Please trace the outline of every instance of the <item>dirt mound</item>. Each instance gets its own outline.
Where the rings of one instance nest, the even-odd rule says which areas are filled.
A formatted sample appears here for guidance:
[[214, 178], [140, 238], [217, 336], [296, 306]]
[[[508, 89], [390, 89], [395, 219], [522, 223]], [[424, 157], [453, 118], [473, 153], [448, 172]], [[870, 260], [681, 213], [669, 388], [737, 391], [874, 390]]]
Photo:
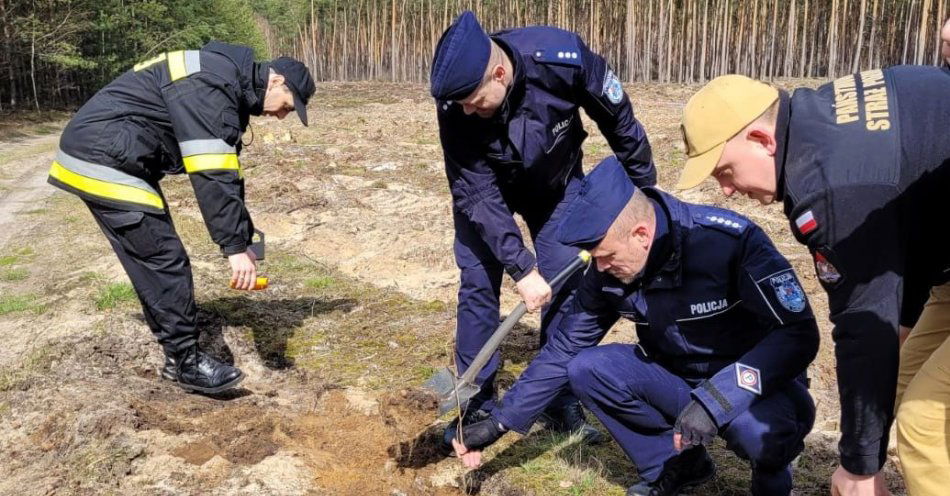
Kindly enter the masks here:
[[[332, 494], [346, 495], [369, 494], [414, 494], [441, 495], [458, 494], [457, 489], [433, 487], [428, 478], [439, 470], [435, 464], [444, 458], [436, 455], [439, 438], [426, 433], [440, 431], [440, 426], [430, 426], [434, 404], [415, 394], [387, 394], [375, 400], [379, 412], [368, 414], [364, 401], [357, 403], [343, 391], [333, 391], [325, 396], [312, 414], [301, 416], [292, 423], [288, 432], [296, 451], [306, 458], [316, 477], [316, 486]], [[407, 452], [400, 450], [399, 446], [412, 446], [415, 454], [425, 457], [427, 463], [418, 463], [413, 467], [403, 462]]]

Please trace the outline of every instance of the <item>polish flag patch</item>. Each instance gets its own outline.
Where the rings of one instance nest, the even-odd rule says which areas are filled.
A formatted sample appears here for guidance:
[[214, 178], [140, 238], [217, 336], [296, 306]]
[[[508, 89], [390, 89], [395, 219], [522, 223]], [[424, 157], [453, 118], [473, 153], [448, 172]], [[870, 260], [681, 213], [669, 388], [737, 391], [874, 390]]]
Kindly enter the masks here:
[[797, 218], [795, 222], [799, 232], [803, 235], [807, 234], [815, 230], [818, 226], [818, 225], [811, 210], [808, 210]]

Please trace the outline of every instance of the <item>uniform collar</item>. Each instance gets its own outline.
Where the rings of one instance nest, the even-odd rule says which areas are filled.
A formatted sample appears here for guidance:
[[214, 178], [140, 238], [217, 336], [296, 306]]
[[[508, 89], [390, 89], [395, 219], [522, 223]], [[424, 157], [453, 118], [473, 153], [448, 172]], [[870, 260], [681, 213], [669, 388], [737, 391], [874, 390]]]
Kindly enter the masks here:
[[493, 36], [492, 40], [502, 48], [509, 58], [513, 67], [513, 77], [501, 106], [495, 116], [498, 122], [506, 123], [510, 121], [515, 111], [520, 105], [523, 99], [525, 92], [525, 82], [524, 65], [522, 60], [517, 51], [513, 50], [512, 47], [499, 36]]
[[676, 210], [681, 207], [675, 199], [653, 188], [640, 188], [650, 200], [655, 212], [657, 225], [652, 246], [645, 266], [641, 276], [631, 284], [640, 285], [646, 289], [670, 288], [679, 286], [681, 281], [681, 257], [683, 234], [683, 227], [678, 220], [682, 215]]
[[249, 87], [245, 88], [242, 93], [242, 97], [245, 106], [251, 115], [261, 115], [263, 110], [263, 104], [269, 78], [270, 67], [269, 63], [254, 63], [251, 74], [247, 75], [246, 80], [249, 81]]
[[790, 98], [787, 92], [779, 89], [779, 107], [776, 122], [776, 128], [775, 132], [776, 144], [775, 162], [776, 172], [776, 188], [775, 201], [781, 202], [785, 196], [786, 181], [785, 174], [785, 166], [787, 158], [787, 147], [789, 127], [791, 112]]

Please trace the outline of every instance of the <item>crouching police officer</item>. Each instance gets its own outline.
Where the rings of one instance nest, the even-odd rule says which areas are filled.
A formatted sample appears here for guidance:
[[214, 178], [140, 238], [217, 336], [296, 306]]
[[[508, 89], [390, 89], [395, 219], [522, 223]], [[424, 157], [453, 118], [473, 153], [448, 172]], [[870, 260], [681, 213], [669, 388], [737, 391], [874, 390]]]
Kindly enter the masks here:
[[174, 228], [159, 182], [165, 174], [188, 173], [206, 226], [232, 267], [231, 282], [236, 289], [251, 289], [255, 282], [255, 255], [249, 248], [254, 229], [244, 202], [244, 181], [238, 157], [250, 115], [272, 115], [281, 119], [295, 109], [302, 122], [307, 125], [306, 103], [316, 89], [307, 69], [295, 59], [283, 58], [255, 64], [251, 48], [212, 42], [197, 50], [167, 52], [135, 66], [95, 94], [77, 113], [62, 133], [58, 154], [50, 170], [49, 183], [82, 197], [115, 251], [139, 297], [147, 323], [167, 356], [162, 376], [189, 390], [212, 394], [233, 387], [243, 379], [241, 370], [222, 363], [198, 349], [197, 313], [189, 258]]
[[766, 84], [736, 74], [717, 78], [693, 96], [684, 111], [683, 126], [689, 156], [678, 187], [693, 187], [712, 174], [726, 196], [739, 192], [765, 203], [782, 201], [794, 235], [813, 255], [817, 275], [828, 295], [836, 352], [842, 435], [839, 447], [841, 464], [832, 477], [832, 489], [843, 496], [888, 493], [880, 470], [886, 458], [889, 432], [896, 406], [898, 451], [910, 495], [946, 495], [950, 486], [950, 415], [950, 285], [950, 232], [929, 216], [945, 211], [950, 182], [950, 70], [922, 66], [900, 66], [846, 76], [816, 89], [798, 89], [790, 96]]
[[[656, 177], [650, 146], [619, 80], [602, 57], [592, 52], [576, 34], [549, 27], [531, 27], [486, 34], [472, 12], [464, 12], [444, 33], [436, 49], [431, 72], [431, 94], [435, 99], [448, 180], [454, 203], [455, 257], [461, 272], [456, 337], [456, 361], [459, 373], [464, 371], [499, 324], [499, 290], [505, 271], [517, 282], [517, 288], [529, 311], [537, 311], [550, 302], [542, 314], [541, 333], [542, 344], [579, 278], [570, 279], [557, 289], [545, 283], [577, 256], [577, 249], [559, 243], [554, 237], [555, 225], [582, 176], [582, 143], [586, 137], [579, 111], [581, 107], [595, 120], [636, 185], [653, 185]], [[562, 431], [584, 430], [591, 442], [602, 436], [585, 422], [579, 403], [567, 394], [552, 404], [546, 416], [549, 426]], [[477, 417], [492, 409], [493, 381], [500, 359], [497, 353], [477, 378], [484, 393], [473, 399], [469, 411]], [[519, 213], [527, 224], [538, 258], [526, 248], [512, 213]], [[456, 430], [454, 423], [446, 431], [446, 446]]]
[[[730, 450], [750, 461], [753, 471], [751, 494], [772, 496], [791, 493], [791, 461], [803, 450], [803, 439], [813, 426], [815, 407], [805, 385], [805, 372], [818, 350], [818, 329], [807, 299], [792, 269], [759, 227], [736, 213], [719, 208], [687, 204], [652, 188], [635, 189], [614, 157], [606, 159], [585, 178], [557, 231], [561, 243], [590, 249], [598, 270], [585, 274], [567, 317], [489, 418], [463, 428], [464, 445], [454, 441], [458, 453], [470, 467], [479, 463], [479, 450], [497, 440], [507, 428], [524, 434], [543, 407], [568, 386], [606, 427], [640, 471], [641, 482], [627, 490], [628, 495], [669, 495], [713, 477], [714, 467], [703, 446], [719, 434]], [[636, 322], [639, 344], [596, 345], [620, 316]]]

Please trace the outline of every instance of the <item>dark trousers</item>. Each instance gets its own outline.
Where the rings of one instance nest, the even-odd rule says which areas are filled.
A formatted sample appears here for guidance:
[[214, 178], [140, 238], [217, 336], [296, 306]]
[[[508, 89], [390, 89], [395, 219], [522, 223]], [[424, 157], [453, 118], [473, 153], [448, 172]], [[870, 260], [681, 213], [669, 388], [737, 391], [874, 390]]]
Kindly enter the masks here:
[[[504, 269], [491, 252], [474, 225], [463, 215], [456, 211], [454, 218], [456, 236], [454, 250], [457, 264], [461, 272], [461, 281], [458, 296], [456, 342], [456, 360], [459, 375], [464, 372], [500, 323], [499, 298]], [[539, 270], [544, 279], [549, 281], [576, 257], [579, 249], [558, 243], [556, 239], [557, 225], [579, 184], [579, 178], [574, 178], [563, 199], [551, 207], [537, 210], [525, 209], [519, 212], [527, 224], [533, 240]], [[567, 311], [580, 278], [580, 272], [553, 289], [552, 302], [541, 312], [541, 346], [547, 341], [548, 329], [554, 329]], [[494, 408], [493, 383], [500, 361], [500, 353], [496, 352], [476, 379], [482, 390], [470, 403], [469, 409], [481, 408], [489, 411]], [[552, 403], [551, 408], [557, 408], [575, 400], [568, 392]]]
[[141, 303], [146, 322], [167, 354], [175, 355], [197, 343], [197, 313], [190, 260], [175, 230], [171, 217], [166, 213], [161, 215], [116, 209], [86, 201], [87, 205], [119, 259], [131, 282]]
[[[595, 414], [637, 467], [641, 478], [652, 482], [659, 477], [664, 463], [676, 453], [673, 447], [673, 426], [680, 412], [691, 401], [690, 392], [695, 386], [648, 358], [637, 345], [611, 344], [583, 350], [568, 364], [568, 373], [572, 390], [586, 407]], [[814, 404], [805, 386], [800, 381], [790, 381], [787, 385], [763, 397], [729, 423], [720, 427], [719, 434], [726, 442], [729, 449], [750, 462], [753, 470], [751, 493], [757, 495], [788, 495], [792, 488], [790, 463], [804, 448], [803, 440], [813, 425], [815, 414]]]

